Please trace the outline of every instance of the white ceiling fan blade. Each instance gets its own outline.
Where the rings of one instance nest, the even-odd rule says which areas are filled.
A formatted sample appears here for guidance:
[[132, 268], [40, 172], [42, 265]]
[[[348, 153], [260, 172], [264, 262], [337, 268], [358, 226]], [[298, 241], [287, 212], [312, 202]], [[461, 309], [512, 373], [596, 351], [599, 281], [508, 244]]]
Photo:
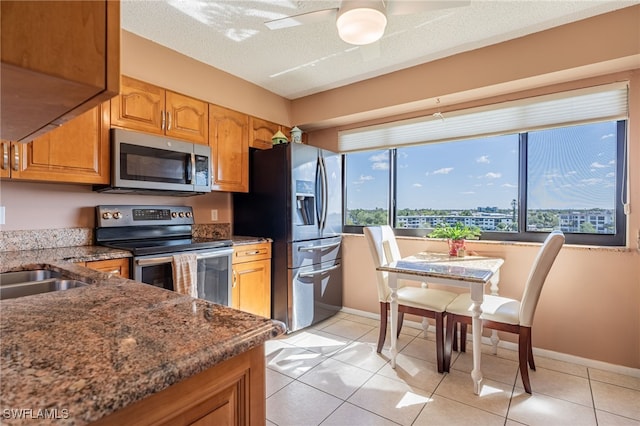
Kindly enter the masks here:
[[337, 8], [333, 8], [331, 9], [325, 9], [277, 19], [265, 22], [265, 24], [269, 29], [274, 30], [319, 22], [331, 19], [336, 17]]
[[463, 7], [471, 5], [471, 0], [387, 0], [388, 3], [386, 8], [389, 15], [404, 15], [437, 10], [458, 7]]

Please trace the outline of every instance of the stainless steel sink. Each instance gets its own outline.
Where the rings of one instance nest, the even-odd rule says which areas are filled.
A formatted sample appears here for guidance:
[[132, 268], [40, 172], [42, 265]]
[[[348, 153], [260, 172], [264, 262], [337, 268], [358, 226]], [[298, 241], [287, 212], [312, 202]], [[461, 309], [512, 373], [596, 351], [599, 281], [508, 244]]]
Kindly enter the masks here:
[[62, 278], [58, 272], [46, 270], [34, 270], [30, 271], [25, 271], [2, 273], [0, 275], [0, 300], [15, 298], [32, 295], [57, 291], [86, 286], [87, 284], [81, 281]]

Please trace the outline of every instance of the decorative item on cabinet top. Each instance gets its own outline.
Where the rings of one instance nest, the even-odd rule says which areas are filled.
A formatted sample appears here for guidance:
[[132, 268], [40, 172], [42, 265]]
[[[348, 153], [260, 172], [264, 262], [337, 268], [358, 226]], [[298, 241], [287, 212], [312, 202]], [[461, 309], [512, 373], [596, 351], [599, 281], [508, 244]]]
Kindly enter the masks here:
[[281, 130], [279, 130], [273, 135], [272, 139], [273, 145], [282, 144], [288, 143], [289, 142], [285, 135], [283, 134]]
[[291, 130], [291, 138], [292, 142], [297, 143], [302, 143], [302, 130], [300, 129], [296, 126], [294, 126]]

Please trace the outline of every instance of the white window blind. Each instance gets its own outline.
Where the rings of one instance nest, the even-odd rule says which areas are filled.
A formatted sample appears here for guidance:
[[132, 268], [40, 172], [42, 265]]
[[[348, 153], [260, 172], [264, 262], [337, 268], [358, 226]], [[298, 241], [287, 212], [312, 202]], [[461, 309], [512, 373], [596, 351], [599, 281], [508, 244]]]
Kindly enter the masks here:
[[486, 106], [455, 111], [342, 131], [338, 132], [339, 148], [340, 152], [348, 152], [404, 146], [522, 132], [562, 126], [569, 126], [598, 121], [610, 121], [628, 118], [628, 81], [609, 84], [512, 101]]

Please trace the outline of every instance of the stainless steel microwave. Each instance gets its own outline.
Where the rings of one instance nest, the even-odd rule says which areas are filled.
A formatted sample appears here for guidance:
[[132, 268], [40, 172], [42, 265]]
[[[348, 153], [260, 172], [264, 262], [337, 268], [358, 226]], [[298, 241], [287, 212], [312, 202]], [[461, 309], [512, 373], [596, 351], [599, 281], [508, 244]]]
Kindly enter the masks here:
[[111, 152], [112, 156], [111, 171], [111, 184], [104, 186], [94, 186], [94, 190], [101, 192], [188, 196], [206, 193], [211, 191], [211, 150], [209, 146], [185, 142], [164, 137], [120, 129], [111, 129]]

